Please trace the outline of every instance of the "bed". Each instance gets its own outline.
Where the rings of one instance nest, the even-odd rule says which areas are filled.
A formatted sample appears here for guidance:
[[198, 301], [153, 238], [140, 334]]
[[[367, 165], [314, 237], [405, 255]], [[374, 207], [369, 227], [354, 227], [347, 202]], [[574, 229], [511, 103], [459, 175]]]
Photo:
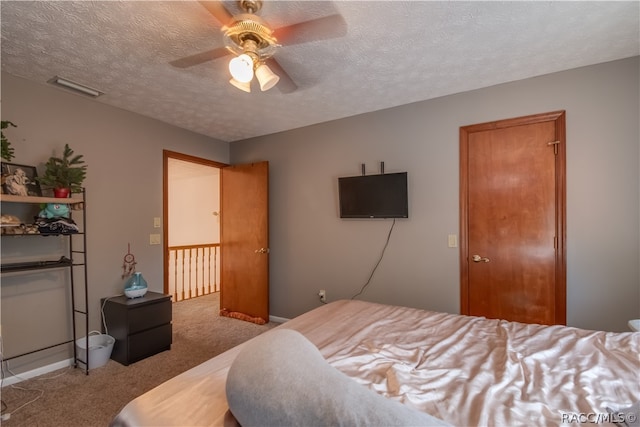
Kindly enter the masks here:
[[[265, 372], [273, 372], [272, 384], [283, 381], [280, 390], [291, 391], [310, 401], [316, 392], [320, 402], [342, 393], [353, 384], [358, 388], [399, 406], [433, 417], [434, 425], [441, 419], [446, 424], [460, 426], [542, 426], [599, 422], [605, 424], [634, 425], [640, 398], [640, 332], [617, 333], [585, 330], [566, 326], [543, 326], [436, 312], [343, 299], [314, 309], [175, 377], [128, 403], [112, 422], [112, 426], [238, 426], [227, 399], [228, 379], [244, 377], [255, 384], [265, 379]], [[292, 369], [307, 357], [276, 341], [283, 330], [296, 332], [318, 352], [330, 370], [349, 379], [349, 386], [332, 384], [321, 367], [318, 371], [301, 365], [297, 373]], [[277, 388], [257, 390], [264, 405], [283, 400]], [[242, 368], [234, 369], [243, 355], [258, 360], [253, 369], [249, 358]], [[272, 345], [273, 357], [266, 357], [263, 348]], [[241, 405], [251, 405], [249, 391]], [[347, 420], [343, 424], [365, 424]]]

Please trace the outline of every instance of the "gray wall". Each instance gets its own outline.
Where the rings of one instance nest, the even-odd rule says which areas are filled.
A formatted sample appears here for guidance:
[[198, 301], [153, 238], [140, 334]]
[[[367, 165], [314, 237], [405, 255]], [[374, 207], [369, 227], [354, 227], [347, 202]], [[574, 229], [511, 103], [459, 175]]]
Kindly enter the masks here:
[[[161, 232], [153, 227], [153, 217], [162, 217], [162, 150], [166, 149], [227, 163], [229, 159], [229, 144], [206, 137], [88, 99], [45, 84], [36, 84], [2, 72], [2, 119], [11, 121], [18, 126], [5, 131], [15, 150], [14, 163], [38, 166], [39, 172], [43, 172], [43, 164], [53, 153], [59, 155], [66, 142], [78, 154], [83, 154], [88, 166], [88, 174], [85, 183], [87, 190], [87, 219], [90, 329], [100, 329], [100, 298], [122, 293], [123, 282], [121, 278], [123, 259], [129, 243], [137, 262], [137, 271], [142, 272], [152, 290], [161, 292], [163, 288], [162, 245], [149, 246], [149, 234]], [[68, 335], [68, 313], [64, 307], [66, 288], [59, 283], [59, 276], [52, 274], [8, 276], [2, 278], [2, 331], [5, 355], [9, 356]], [[41, 238], [33, 244], [20, 242], [19, 253], [29, 258], [34, 244], [46, 255], [43, 245], [52, 245], [55, 250], [57, 243]], [[11, 366], [17, 373], [32, 366], [29, 361], [20, 359], [12, 362]], [[15, 255], [8, 252], [14, 244], [3, 239], [2, 258]], [[39, 355], [34, 363], [39, 367], [51, 361]], [[55, 354], [58, 360], [70, 356]]]
[[[379, 256], [391, 224], [390, 220], [340, 221], [337, 210], [337, 176], [357, 175], [363, 162], [372, 174], [384, 160], [387, 172], [409, 171], [410, 219], [397, 221], [384, 258], [362, 299], [450, 312], [459, 312], [459, 250], [447, 247], [447, 234], [458, 232], [458, 128], [464, 125], [561, 109], [567, 110], [568, 323], [573, 326], [609, 330], [626, 330], [627, 319], [640, 317], [639, 243], [640, 239], [639, 60], [632, 58], [450, 96], [241, 142], [227, 144], [51, 87], [2, 73], [2, 118], [19, 126], [5, 131], [16, 151], [15, 163], [39, 166], [66, 143], [85, 157], [90, 169], [85, 184], [88, 189], [89, 284], [91, 329], [99, 329], [99, 299], [122, 292], [121, 267], [128, 242], [152, 290], [162, 291], [162, 246], [148, 246], [149, 234], [155, 232], [151, 218], [162, 215], [162, 149], [167, 149], [222, 162], [270, 161], [271, 315], [291, 318], [318, 305], [317, 290], [326, 288], [329, 301], [354, 296], [366, 281]], [[2, 277], [1, 325], [6, 355], [64, 334], [69, 327], [64, 306], [66, 289], [54, 275]], [[20, 372], [70, 356], [58, 353], [10, 362], [13, 372]], [[39, 251], [58, 250], [54, 241], [39, 245]], [[19, 249], [28, 257], [31, 249]]]
[[337, 177], [360, 174], [360, 164], [365, 162], [369, 173], [377, 172], [380, 160], [385, 162], [385, 172], [409, 171], [410, 218], [396, 223], [386, 254], [361, 299], [459, 313], [459, 251], [447, 247], [447, 234], [459, 234], [459, 126], [563, 109], [567, 111], [567, 324], [581, 328], [625, 331], [627, 319], [640, 317], [639, 243], [640, 239], [639, 116], [639, 59], [635, 57], [440, 98], [235, 143], [230, 147], [233, 163], [270, 160], [270, 179], [271, 315], [291, 318], [318, 305], [317, 290], [326, 288], [329, 301], [353, 296], [362, 288], [379, 256], [391, 225], [391, 220], [340, 220], [337, 209]]

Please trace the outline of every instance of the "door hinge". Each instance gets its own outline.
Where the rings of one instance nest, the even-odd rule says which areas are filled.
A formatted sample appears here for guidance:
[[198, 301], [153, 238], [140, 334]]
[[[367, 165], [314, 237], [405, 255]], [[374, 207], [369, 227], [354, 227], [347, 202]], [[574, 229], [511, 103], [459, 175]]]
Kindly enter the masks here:
[[550, 142], [547, 143], [548, 146], [552, 146], [553, 144], [554, 150], [554, 155], [557, 155], [558, 151], [558, 146], [560, 143], [560, 141], [558, 140]]

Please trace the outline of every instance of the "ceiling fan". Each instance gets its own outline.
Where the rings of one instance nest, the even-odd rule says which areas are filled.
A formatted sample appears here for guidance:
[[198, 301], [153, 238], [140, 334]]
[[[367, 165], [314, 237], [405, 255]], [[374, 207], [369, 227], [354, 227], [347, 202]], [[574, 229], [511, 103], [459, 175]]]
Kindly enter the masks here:
[[313, 41], [330, 39], [346, 35], [347, 27], [342, 15], [336, 14], [274, 29], [270, 28], [268, 24], [255, 14], [262, 8], [263, 0], [239, 0], [238, 4], [243, 13], [232, 15], [220, 1], [199, 1], [222, 25], [221, 30], [225, 47], [218, 48], [177, 59], [169, 63], [175, 67], [186, 68], [219, 58], [229, 54], [235, 55], [230, 62], [229, 67], [232, 77], [229, 83], [246, 92], [250, 92], [254, 75], [259, 83], [262, 91], [268, 90], [277, 84], [279, 89], [285, 93], [293, 92], [298, 86], [273, 56], [282, 45], [293, 45]]

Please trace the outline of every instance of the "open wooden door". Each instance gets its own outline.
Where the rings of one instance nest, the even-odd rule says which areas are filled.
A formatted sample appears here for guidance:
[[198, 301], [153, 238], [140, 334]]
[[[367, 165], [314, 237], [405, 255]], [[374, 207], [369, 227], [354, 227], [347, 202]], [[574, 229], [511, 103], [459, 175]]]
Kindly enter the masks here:
[[249, 164], [230, 166], [221, 169], [221, 275], [220, 314], [261, 324], [269, 321], [269, 258], [268, 225], [268, 161]]
[[564, 110], [548, 113], [462, 127], [460, 133], [461, 187], [461, 313], [528, 323], [562, 324], [566, 322], [565, 185], [565, 117]]

